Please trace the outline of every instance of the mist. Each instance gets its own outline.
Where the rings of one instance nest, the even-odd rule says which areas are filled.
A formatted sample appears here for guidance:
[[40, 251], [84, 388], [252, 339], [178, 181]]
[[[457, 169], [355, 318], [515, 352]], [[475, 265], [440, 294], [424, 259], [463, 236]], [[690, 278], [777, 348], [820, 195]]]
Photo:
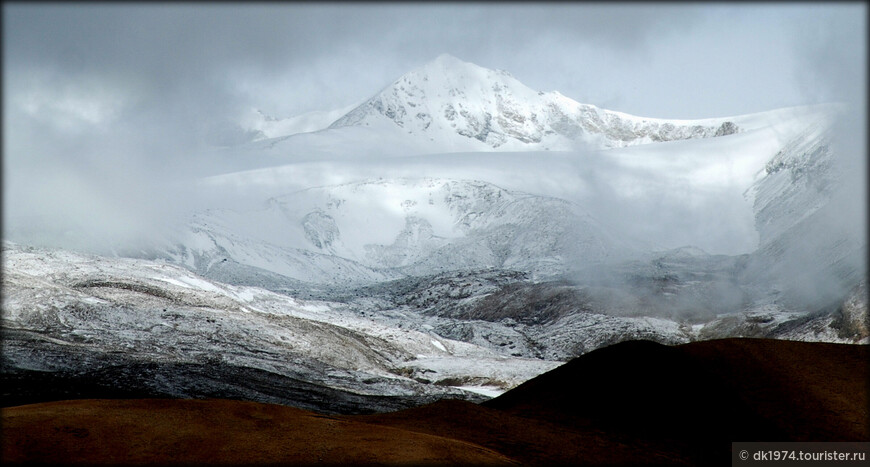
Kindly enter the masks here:
[[832, 126], [829, 137], [833, 157], [830, 171], [833, 182], [829, 188], [827, 203], [811, 214], [810, 221], [796, 222], [785, 243], [788, 247], [776, 260], [771, 268], [786, 300], [793, 303], [812, 304], [818, 308], [835, 304], [846, 294], [854, 292], [858, 283], [867, 280], [867, 157], [867, 53], [866, 40], [867, 28], [866, 5], [862, 14], [844, 20], [836, 15], [823, 15], [815, 28], [807, 25], [801, 57], [801, 84], [805, 92], [819, 99], [845, 104]]

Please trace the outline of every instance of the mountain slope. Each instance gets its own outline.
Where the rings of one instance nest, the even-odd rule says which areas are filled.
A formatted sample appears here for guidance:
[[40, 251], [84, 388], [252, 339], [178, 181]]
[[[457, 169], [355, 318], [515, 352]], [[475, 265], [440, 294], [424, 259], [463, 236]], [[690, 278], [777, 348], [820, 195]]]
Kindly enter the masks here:
[[256, 134], [256, 140], [267, 139], [302, 133], [307, 133], [325, 129], [338, 118], [353, 110], [357, 105], [347, 107], [329, 111], [314, 111], [286, 118], [277, 118], [266, 114], [258, 109], [252, 109], [239, 124], [246, 130]]
[[[84, 396], [91, 390], [155, 396], [190, 397], [233, 397], [286, 404], [323, 411], [365, 412], [412, 405], [444, 395], [479, 397], [450, 386], [448, 378], [468, 377], [480, 385], [513, 386], [557, 363], [505, 357], [489, 349], [444, 338], [422, 328], [375, 319], [339, 303], [303, 301], [261, 289], [227, 285], [208, 280], [167, 262], [89, 256], [58, 250], [42, 250], [5, 244], [3, 252], [3, 341], [2, 366], [4, 398], [52, 397], [79, 386]], [[426, 361], [439, 359], [452, 361], [459, 373], [441, 364], [436, 371], [444, 383], [420, 382], [409, 376], [426, 370]], [[54, 388], [40, 387], [39, 382], [55, 382]]]
[[593, 264], [625, 253], [629, 248], [576, 205], [559, 199], [506, 190], [485, 182], [437, 179], [386, 179], [315, 188], [269, 199], [262, 209], [245, 211], [212, 210], [196, 214], [190, 228], [171, 255], [176, 262], [188, 265], [207, 277], [215, 264], [230, 261], [220, 267], [240, 264], [305, 282], [359, 284], [460, 269], [503, 268], [546, 274], [558, 273], [574, 261]]
[[856, 287], [867, 275], [867, 245], [866, 210], [866, 186], [852, 174], [847, 173], [850, 154], [845, 154], [835, 135], [830, 122], [818, 122], [794, 136], [766, 165], [760, 177], [747, 192], [747, 197], [753, 200], [756, 228], [759, 234], [759, 248], [754, 254], [750, 275], [760, 281], [772, 281], [779, 294], [779, 301], [793, 307], [820, 308], [842, 300], [843, 296]]
[[[441, 435], [432, 435], [331, 417], [283, 406], [224, 400], [95, 400], [56, 402], [3, 409], [4, 440], [2, 456], [3, 464], [32, 463], [55, 465], [312, 465], [317, 464], [338, 465], [517, 465], [514, 461], [494, 451]], [[33, 430], [37, 425], [45, 428], [40, 435]]]

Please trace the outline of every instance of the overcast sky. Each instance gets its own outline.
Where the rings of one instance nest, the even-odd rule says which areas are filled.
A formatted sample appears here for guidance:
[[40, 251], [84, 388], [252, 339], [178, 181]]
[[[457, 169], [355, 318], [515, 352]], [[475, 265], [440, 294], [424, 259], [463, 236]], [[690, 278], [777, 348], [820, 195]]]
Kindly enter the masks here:
[[253, 107], [280, 118], [315, 110], [331, 110], [363, 101], [405, 73], [444, 52], [488, 68], [503, 69], [534, 90], [557, 91], [580, 102], [648, 117], [691, 118], [726, 116], [847, 98], [867, 100], [862, 86], [866, 77], [866, 6], [861, 3], [731, 4], [680, 4], [488, 3], [257, 4], [23, 4], [3, 3], [4, 213], [63, 218], [73, 202], [96, 212], [114, 212], [137, 201], [150, 200], [143, 209], [165, 209], [168, 201], [152, 202], [160, 196], [159, 186], [142, 182], [195, 171], [188, 160], [211, 130], [237, 120]]
[[[450, 3], [323, 4], [130, 4], [4, 5], [4, 74], [12, 94], [29, 93], [32, 100], [51, 92], [91, 103], [86, 120], [144, 111], [231, 115], [240, 106], [256, 106], [281, 118], [312, 110], [330, 110], [364, 100], [404, 73], [445, 52], [485, 67], [503, 69], [537, 91], [557, 90], [576, 100], [639, 115], [664, 118], [697, 118], [727, 116], [823, 100], [808, 85], [811, 64], [804, 63], [812, 48], [863, 47], [866, 9], [861, 3], [836, 5], [806, 3], [761, 5], [623, 4], [614, 6], [590, 4], [488, 3], [472, 5]], [[837, 44], [838, 34], [847, 41]]]

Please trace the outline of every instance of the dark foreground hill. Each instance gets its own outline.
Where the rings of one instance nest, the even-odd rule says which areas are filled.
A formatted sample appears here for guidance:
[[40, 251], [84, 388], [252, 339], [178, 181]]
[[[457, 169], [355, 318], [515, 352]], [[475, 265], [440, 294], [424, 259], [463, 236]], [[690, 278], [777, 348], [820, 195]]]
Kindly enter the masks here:
[[375, 415], [327, 416], [282, 406], [223, 400], [88, 400], [45, 403], [3, 409], [3, 462], [102, 463], [360, 464], [493, 464], [518, 462], [523, 464], [648, 465], [729, 465], [731, 441], [868, 441], [868, 360], [870, 349], [866, 346], [749, 339], [725, 339], [670, 347], [643, 341], [626, 342], [591, 352], [481, 405], [460, 401], [444, 401], [402, 411]]

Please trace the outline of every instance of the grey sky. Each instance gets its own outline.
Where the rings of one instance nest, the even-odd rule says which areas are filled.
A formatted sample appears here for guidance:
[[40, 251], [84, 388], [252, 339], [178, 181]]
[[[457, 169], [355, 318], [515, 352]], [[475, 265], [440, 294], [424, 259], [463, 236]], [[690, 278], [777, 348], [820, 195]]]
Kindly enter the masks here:
[[580, 101], [646, 116], [669, 118], [700, 118], [751, 112], [805, 103], [808, 99], [798, 82], [805, 38], [823, 37], [845, 26], [853, 28], [862, 20], [863, 5], [772, 4], [768, 5], [619, 4], [615, 6], [582, 3], [386, 4], [267, 4], [250, 5], [193, 3], [184, 5], [126, 4], [5, 5], [5, 71], [14, 75], [28, 68], [72, 82], [98, 79], [117, 83], [128, 94], [163, 105], [197, 104], [195, 110], [220, 111], [247, 103], [284, 116], [311, 110], [329, 110], [365, 99], [403, 73], [445, 52], [486, 67], [504, 69], [537, 90], [555, 90]]
[[[837, 99], [855, 99], [866, 78], [866, 6], [862, 4], [691, 4], [479, 3], [392, 3], [134, 4], [3, 4], [4, 214], [46, 216], [58, 224], [65, 217], [92, 225], [136, 230], [150, 224], [173, 203], [165, 182], [204, 171], [201, 158], [193, 157], [210, 131], [235, 120], [252, 107], [281, 118], [313, 110], [330, 110], [363, 101], [406, 72], [446, 52], [482, 66], [507, 70], [527, 86], [542, 91], [554, 90], [581, 102], [648, 117], [697, 118], [733, 115]], [[121, 206], [141, 206], [125, 221], [97, 213], [125, 211]]]

